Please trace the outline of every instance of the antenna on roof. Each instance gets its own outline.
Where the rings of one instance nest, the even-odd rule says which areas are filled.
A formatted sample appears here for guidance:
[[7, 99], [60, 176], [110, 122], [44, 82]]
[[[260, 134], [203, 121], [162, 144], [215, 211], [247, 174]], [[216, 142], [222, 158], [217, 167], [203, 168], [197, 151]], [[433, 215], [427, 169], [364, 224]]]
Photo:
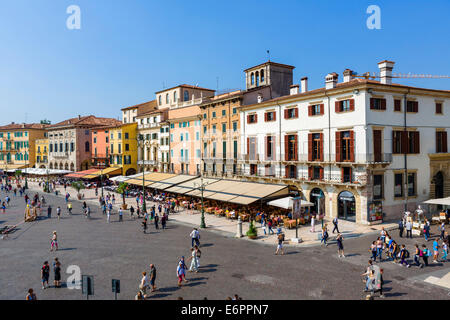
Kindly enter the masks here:
[[164, 80], [162, 84], [163, 88], [164, 90], [165, 88], [165, 84]]
[[216, 77], [217, 89], [216, 91], [219, 91], [219, 77]]
[[270, 52], [271, 51], [267, 50], [268, 60], [269, 63], [270, 61]]
[[25, 124], [27, 121], [27, 113], [25, 113]]

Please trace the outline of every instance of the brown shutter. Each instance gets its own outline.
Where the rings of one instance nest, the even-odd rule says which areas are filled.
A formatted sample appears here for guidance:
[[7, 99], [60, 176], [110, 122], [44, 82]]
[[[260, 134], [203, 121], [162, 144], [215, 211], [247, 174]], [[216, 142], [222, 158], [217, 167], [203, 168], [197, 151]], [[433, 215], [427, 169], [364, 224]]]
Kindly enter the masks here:
[[276, 112], [273, 112], [273, 120], [276, 121]]
[[313, 167], [309, 166], [311, 167], [308, 167], [308, 179], [311, 180], [312, 180], [313, 174]]
[[295, 118], [298, 118], [298, 108], [295, 108], [295, 116], [294, 114]]
[[414, 132], [414, 153], [420, 153], [420, 136], [419, 131], [415, 131], [417, 132]]
[[381, 99], [381, 110], [386, 110], [386, 99]]
[[370, 109], [374, 109], [374, 99], [376, 98], [370, 98]]
[[250, 139], [251, 138], [247, 137], [247, 155], [249, 158], [250, 160]]
[[349, 179], [351, 183], [353, 183], [352, 174], [352, 168], [349, 168]]
[[264, 121], [267, 122], [268, 118], [268, 113], [264, 113]]
[[394, 111], [401, 111], [401, 100], [396, 100], [398, 99], [394, 100]]
[[340, 105], [339, 101], [335, 101], [335, 112], [338, 113], [340, 112]]
[[414, 104], [414, 112], [418, 112], [418, 108], [419, 106], [418, 101], [415, 101]]
[[320, 172], [319, 176], [320, 174], [320, 180], [323, 180], [324, 178], [324, 169], [322, 166], [319, 171]]
[[290, 160], [288, 158], [289, 154], [288, 152], [289, 146], [288, 135], [285, 135], [285, 159], [286, 161]]
[[354, 140], [354, 131], [350, 131], [350, 161], [353, 162], [355, 161], [355, 157], [354, 148], [355, 145]]
[[401, 153], [406, 154], [404, 153], [409, 153], [408, 140], [408, 132], [406, 131], [401, 131]]
[[447, 153], [447, 132], [445, 131], [446, 132], [442, 132], [442, 138], [443, 150], [441, 150], [445, 153]]
[[320, 133], [320, 140], [319, 153], [320, 157], [319, 155], [319, 160], [322, 161], [324, 160], [323, 151], [323, 133]]
[[284, 119], [288, 119], [288, 109], [285, 109], [284, 112]]
[[320, 107], [320, 114], [323, 115], [324, 113], [324, 104], [321, 104]]
[[267, 135], [265, 138], [265, 156], [267, 161], [268, 159], [268, 148], [269, 144], [268, 143], [269, 138]]
[[285, 166], [285, 177], [288, 178], [289, 176], [289, 166]]
[[308, 161], [312, 161], [312, 133], [309, 133], [308, 136]]
[[350, 99], [349, 102], [350, 100], [349, 104], [350, 102], [350, 111], [354, 111], [355, 109], [355, 103], [354, 99]]
[[254, 115], [255, 121], [256, 124], [258, 120], [257, 119], [257, 114]]
[[[439, 152], [440, 152], [439, 137], [442, 134], [438, 131], [436, 131], [435, 134], [435, 141], [436, 153]], [[441, 144], [442, 146], [442, 141]]]
[[308, 116], [312, 116], [312, 107], [310, 104], [308, 107]]
[[251, 123], [250, 122], [250, 115], [247, 115], [247, 124]]
[[294, 137], [294, 144], [295, 142], [294, 149], [294, 161], [298, 161], [298, 137], [296, 134]]
[[342, 166], [341, 171], [341, 181], [343, 184], [344, 180], [344, 169]]
[[336, 142], [335, 140], [336, 148], [336, 162], [341, 162], [341, 132], [337, 131], [336, 132]]

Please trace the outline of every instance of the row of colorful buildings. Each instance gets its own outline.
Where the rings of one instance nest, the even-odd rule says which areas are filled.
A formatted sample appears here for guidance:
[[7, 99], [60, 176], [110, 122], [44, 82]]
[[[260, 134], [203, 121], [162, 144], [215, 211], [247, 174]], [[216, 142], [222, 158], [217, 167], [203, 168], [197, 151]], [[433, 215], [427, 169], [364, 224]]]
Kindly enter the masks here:
[[245, 70], [245, 89], [219, 93], [214, 90], [185, 84], [156, 92], [151, 101], [121, 109], [122, 121], [92, 116], [74, 118], [53, 125], [39, 124], [12, 124], [0, 127], [0, 168], [29, 166], [78, 171], [90, 168], [117, 168], [123, 176], [145, 171], [153, 171], [289, 185], [300, 191], [303, 197], [315, 204], [314, 210], [323, 213], [328, 217], [337, 217], [360, 223], [373, 223], [380, 219], [382, 211], [388, 220], [398, 218], [403, 211], [412, 210], [425, 199], [450, 196], [450, 155], [448, 151], [447, 133], [450, 121], [450, 91], [421, 88], [392, 83], [394, 62], [385, 60], [378, 64], [380, 74], [379, 81], [361, 77], [349, 69], [343, 71], [343, 81], [339, 82], [339, 75], [333, 72], [325, 76], [323, 88], [308, 90], [308, 77], [303, 77], [298, 85], [293, 82], [293, 66], [269, 61]]

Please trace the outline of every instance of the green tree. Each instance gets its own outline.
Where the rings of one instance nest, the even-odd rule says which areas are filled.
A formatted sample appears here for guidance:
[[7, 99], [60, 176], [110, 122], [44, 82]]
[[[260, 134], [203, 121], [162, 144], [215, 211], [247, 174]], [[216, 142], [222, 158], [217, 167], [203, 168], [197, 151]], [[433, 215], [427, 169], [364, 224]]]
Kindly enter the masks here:
[[249, 237], [257, 237], [257, 230], [255, 226], [254, 227], [254, 223], [252, 219], [250, 222], [249, 228], [246, 234]]
[[81, 197], [80, 190], [85, 189], [85, 186], [83, 182], [81, 181], [76, 181], [74, 182], [73, 182], [71, 186], [77, 191], [79, 197], [80, 195]]
[[123, 204], [124, 206], [125, 204], [125, 195], [126, 191], [128, 188], [128, 184], [125, 182], [123, 182], [119, 184], [117, 191], [120, 194], [122, 194]]

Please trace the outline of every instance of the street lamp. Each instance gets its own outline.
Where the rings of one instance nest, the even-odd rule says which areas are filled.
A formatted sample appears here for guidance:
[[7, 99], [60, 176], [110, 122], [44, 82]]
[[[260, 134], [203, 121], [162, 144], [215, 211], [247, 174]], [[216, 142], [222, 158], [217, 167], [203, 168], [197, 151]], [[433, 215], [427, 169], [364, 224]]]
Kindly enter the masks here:
[[143, 134], [139, 134], [137, 139], [138, 143], [138, 145], [142, 145], [142, 183], [143, 203], [143, 212], [146, 212], [146, 208], [145, 189], [145, 176], [144, 157], [144, 150], [147, 145], [147, 149], [148, 147], [148, 143], [149, 139], [146, 138]]

